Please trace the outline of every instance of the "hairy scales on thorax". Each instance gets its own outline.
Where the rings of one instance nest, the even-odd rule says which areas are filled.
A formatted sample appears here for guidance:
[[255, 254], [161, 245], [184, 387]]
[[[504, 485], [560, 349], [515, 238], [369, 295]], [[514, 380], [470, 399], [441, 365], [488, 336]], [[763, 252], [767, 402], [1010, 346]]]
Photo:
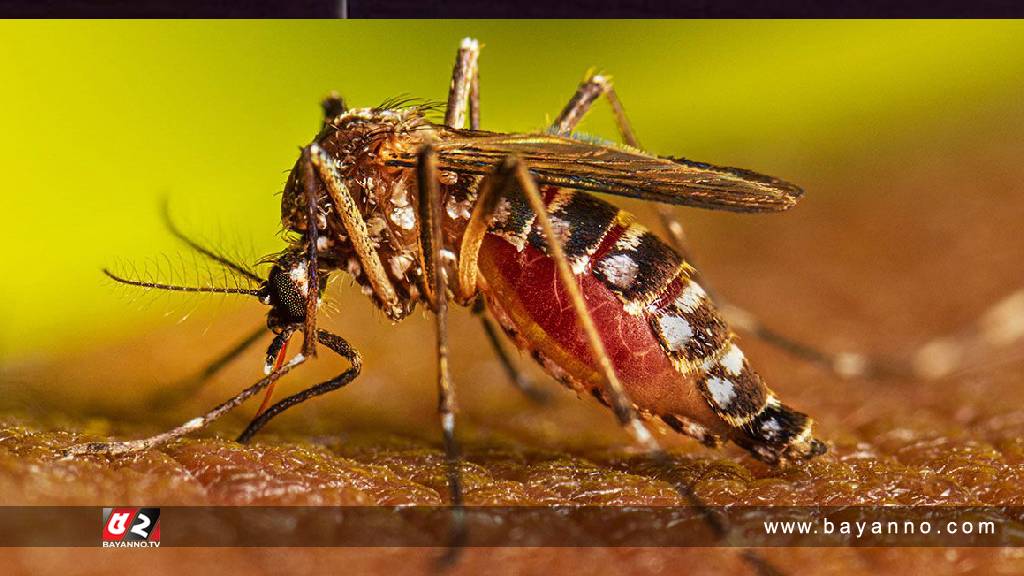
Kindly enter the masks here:
[[[438, 127], [427, 122], [421, 110], [411, 107], [391, 110], [354, 109], [335, 117], [326, 127], [316, 142], [336, 160], [348, 188], [358, 203], [374, 244], [399, 295], [401, 302], [400, 310], [390, 310], [374, 297], [374, 301], [393, 320], [403, 319], [422, 300], [418, 284], [422, 273], [418, 256], [416, 203], [418, 199], [415, 172], [406, 168], [386, 165], [386, 159], [439, 140]], [[366, 295], [373, 297], [372, 289], [326, 192], [321, 190], [318, 204], [321, 257], [327, 270], [342, 269], [350, 273]], [[441, 188], [445, 201], [443, 213], [447, 256], [457, 247], [473, 206], [480, 177], [443, 172]], [[298, 167], [290, 175], [282, 198], [282, 222], [287, 229], [302, 233], [306, 228], [305, 207]], [[296, 239], [296, 249], [301, 249], [301, 239]]]

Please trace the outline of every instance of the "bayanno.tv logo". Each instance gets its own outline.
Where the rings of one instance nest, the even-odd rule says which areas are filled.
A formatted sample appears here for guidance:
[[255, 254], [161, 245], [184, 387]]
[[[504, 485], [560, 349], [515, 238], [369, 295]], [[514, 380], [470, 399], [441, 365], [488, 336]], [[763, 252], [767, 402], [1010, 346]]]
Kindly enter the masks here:
[[103, 508], [103, 524], [102, 547], [121, 548], [147, 548], [160, 546], [160, 526], [159, 522], [160, 508], [117, 507], [115, 508]]

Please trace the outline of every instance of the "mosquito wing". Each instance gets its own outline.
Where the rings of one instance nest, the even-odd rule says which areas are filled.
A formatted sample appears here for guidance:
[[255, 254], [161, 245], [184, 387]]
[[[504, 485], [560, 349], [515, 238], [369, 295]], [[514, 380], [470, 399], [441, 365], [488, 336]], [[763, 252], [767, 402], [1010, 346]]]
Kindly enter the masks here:
[[[538, 183], [672, 204], [742, 212], [782, 211], [793, 206], [803, 193], [799, 187], [778, 179], [739, 168], [723, 167], [682, 159], [659, 158], [631, 148], [599, 145], [576, 139], [551, 135], [525, 135], [442, 129], [440, 142], [434, 143], [439, 169], [464, 174], [488, 174], [505, 157], [514, 154], [523, 159]], [[415, 166], [415, 154], [411, 152], [388, 160], [393, 165]]]

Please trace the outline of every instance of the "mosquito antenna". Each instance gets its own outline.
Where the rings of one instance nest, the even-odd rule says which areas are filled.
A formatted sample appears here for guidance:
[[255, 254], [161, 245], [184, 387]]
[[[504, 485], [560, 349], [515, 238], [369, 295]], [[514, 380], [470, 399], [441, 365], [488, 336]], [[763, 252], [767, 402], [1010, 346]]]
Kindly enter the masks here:
[[251, 280], [262, 283], [263, 279], [244, 266], [235, 262], [223, 255], [215, 252], [200, 244], [183, 233], [175, 224], [170, 214], [168, 198], [164, 197], [162, 205], [162, 216], [165, 224], [171, 233], [178, 239], [197, 252], [229, 269], [234, 271]]
[[214, 293], [231, 294], [243, 294], [255, 296], [259, 296], [260, 292], [254, 289], [233, 288], [219, 287], [204, 287], [175, 285], [127, 279], [116, 275], [108, 269], [104, 267], [103, 273], [116, 282], [124, 284], [146, 288], [153, 288], [170, 291]]

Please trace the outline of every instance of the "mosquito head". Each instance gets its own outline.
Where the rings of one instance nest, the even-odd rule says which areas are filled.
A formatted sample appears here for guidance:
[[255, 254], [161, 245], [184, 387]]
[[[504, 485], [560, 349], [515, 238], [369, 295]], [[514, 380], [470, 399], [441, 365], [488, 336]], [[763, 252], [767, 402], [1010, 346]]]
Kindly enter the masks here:
[[[286, 252], [275, 260], [271, 271], [257, 294], [261, 302], [272, 307], [268, 315], [268, 325], [273, 331], [305, 322], [309, 289], [309, 273], [308, 262], [300, 253]], [[326, 275], [321, 275], [319, 288], [321, 294], [326, 284]]]

